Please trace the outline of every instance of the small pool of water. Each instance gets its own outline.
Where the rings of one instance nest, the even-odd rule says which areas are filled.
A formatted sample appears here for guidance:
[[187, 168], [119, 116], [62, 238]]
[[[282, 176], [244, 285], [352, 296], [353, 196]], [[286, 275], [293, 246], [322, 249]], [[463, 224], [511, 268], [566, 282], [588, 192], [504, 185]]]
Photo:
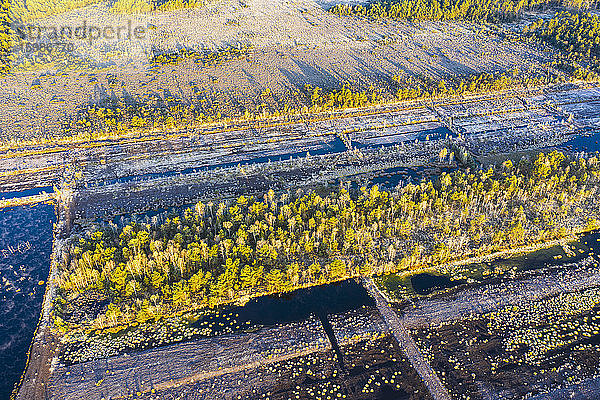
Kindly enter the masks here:
[[[577, 240], [570, 243], [565, 247], [569, 249], [568, 255], [562, 246], [555, 246], [525, 254], [511, 257], [497, 259], [492, 262], [473, 264], [466, 269], [478, 270], [487, 267], [492, 267], [507, 270], [513, 268], [518, 272], [522, 272], [534, 270], [546, 267], [554, 267], [569, 263], [575, 263], [580, 261], [587, 257], [592, 253], [596, 255], [600, 254], [600, 231], [595, 231], [583, 235]], [[477, 276], [472, 277], [476, 279], [481, 278]]]
[[593, 255], [600, 262], [600, 231], [594, 231], [582, 235], [575, 241], [568, 244], [564, 247], [558, 246], [538, 250], [530, 253], [503, 258], [499, 258], [488, 262], [470, 264], [462, 266], [451, 274], [460, 279], [450, 279], [450, 273], [423, 273], [412, 276], [400, 276], [396, 274], [391, 274], [380, 278], [379, 283], [389, 295], [399, 300], [411, 298], [415, 295], [428, 295], [441, 290], [451, 289], [467, 283], [472, 284], [488, 283], [494, 280], [502, 279], [506, 276], [512, 277], [516, 274], [526, 273], [544, 268], [565, 268], [586, 258]]
[[411, 277], [411, 284], [415, 292], [420, 295], [426, 295], [431, 293], [436, 290], [439, 290], [452, 288], [464, 282], [465, 281], [453, 281], [445, 276], [426, 273], [422, 273]]
[[574, 152], [593, 152], [600, 151], [600, 131], [595, 132], [589, 132], [581, 135], [577, 135], [565, 143], [562, 147], [565, 147]]
[[[346, 281], [296, 290], [285, 294], [264, 296], [252, 299], [244, 305], [225, 309], [222, 314], [235, 315], [239, 325], [244, 326], [270, 326], [280, 324], [285, 324], [304, 320], [311, 316], [322, 316], [341, 313], [359, 308], [363, 306], [374, 306], [374, 302], [361, 284], [351, 279]], [[221, 322], [211, 315], [198, 319], [196, 325], [206, 322]]]
[[239, 314], [241, 320], [265, 326], [299, 321], [304, 320], [311, 315], [324, 315], [341, 313], [359, 308], [365, 305], [374, 305], [373, 300], [362, 286], [354, 280], [350, 279], [342, 282], [302, 289], [297, 290], [286, 294], [261, 297], [253, 299], [244, 306], [238, 308], [235, 312]]

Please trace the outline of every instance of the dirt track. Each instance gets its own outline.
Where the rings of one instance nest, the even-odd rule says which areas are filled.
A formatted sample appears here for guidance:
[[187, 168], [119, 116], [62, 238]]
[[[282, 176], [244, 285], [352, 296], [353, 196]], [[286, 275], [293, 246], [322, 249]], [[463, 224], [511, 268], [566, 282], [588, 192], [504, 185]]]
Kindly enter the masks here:
[[403, 322], [390, 307], [379, 291], [370, 277], [363, 280], [363, 284], [375, 301], [379, 311], [388, 326], [390, 331], [396, 339], [407, 358], [419, 374], [423, 380], [434, 400], [450, 400], [450, 395], [435, 372], [424, 357], [411, 336]]

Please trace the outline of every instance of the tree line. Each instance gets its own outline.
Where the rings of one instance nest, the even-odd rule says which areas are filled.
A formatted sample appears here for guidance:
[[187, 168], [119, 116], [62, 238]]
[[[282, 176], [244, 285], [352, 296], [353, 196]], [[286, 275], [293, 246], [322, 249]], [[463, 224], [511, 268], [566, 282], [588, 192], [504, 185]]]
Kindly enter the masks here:
[[2, 0], [0, 4], [0, 75], [9, 72], [11, 63], [10, 58], [12, 46], [12, 31], [10, 27], [11, 20], [10, 17], [10, 12], [11, 0]]
[[156, 11], [172, 11], [180, 9], [200, 7], [200, 6], [204, 5], [204, 0], [168, 0], [164, 1], [156, 0], [116, 0], [112, 6], [111, 10], [117, 13], [146, 13]]
[[390, 86], [394, 97], [386, 97], [384, 90], [371, 87], [364, 89], [356, 89], [346, 83], [339, 89], [328, 90], [310, 85], [305, 85], [304, 89], [310, 104], [309, 112], [329, 111], [341, 109], [365, 107], [397, 100], [412, 100], [500, 91], [520, 87], [528, 87], [546, 84], [555, 83], [561, 80], [560, 76], [554, 74], [545, 76], [527, 74], [516, 68], [510, 71], [499, 73], [489, 73], [485, 72], [461, 76], [450, 76], [445, 79], [441, 78], [435, 79], [424, 75], [412, 77], [396, 76], [392, 77]]
[[562, 51], [553, 63], [555, 67], [566, 72], [575, 79], [588, 80], [600, 80], [600, 22], [597, 15], [585, 12], [562, 11], [557, 13], [550, 19], [540, 19], [524, 29], [524, 34], [542, 41]]
[[567, 11], [563, 11], [554, 15], [554, 17], [546, 20], [541, 19], [534, 23], [524, 29], [524, 33], [528, 34], [532, 34], [565, 52], [569, 57], [576, 58], [585, 58], [594, 59], [600, 56], [600, 22], [597, 14], [585, 13], [580, 13]]
[[[72, 239], [58, 279], [58, 292], [54, 313], [56, 325], [65, 331], [82, 326], [100, 328], [150, 320], [183, 311], [210, 307], [268, 293], [278, 293], [353, 277], [387, 273], [439, 264], [451, 260], [562, 237], [574, 231], [598, 227], [596, 200], [600, 174], [598, 157], [570, 158], [557, 151], [514, 164], [510, 161], [486, 170], [456, 171], [436, 179], [402, 186], [393, 191], [384, 191], [375, 186], [350, 192], [340, 187], [320, 196], [315, 191], [277, 194], [270, 191], [260, 198], [242, 196], [232, 201], [198, 203], [180, 214], [149, 224], [131, 223], [121, 228], [109, 224]], [[77, 316], [81, 309], [88, 309], [87, 323]], [[447, 151], [439, 157], [450, 157]]]
[[596, 7], [596, 1], [580, 0], [521, 0], [517, 2], [506, 0], [373, 0], [364, 5], [360, 4], [354, 5], [343, 3], [336, 4], [328, 11], [343, 16], [358, 16], [376, 19], [417, 20], [444, 21], [454, 21], [458, 20], [498, 22], [511, 21], [520, 16], [523, 11], [539, 9], [551, 6], [564, 6], [580, 8]]
[[531, 74], [515, 68], [509, 71], [498, 73], [491, 73], [485, 72], [463, 76], [450, 76], [445, 79], [434, 79], [426, 76], [416, 77], [411, 77], [407, 79], [397, 76], [393, 78], [397, 83], [398, 87], [396, 95], [398, 100], [404, 100], [453, 96], [502, 91], [507, 89], [532, 87], [559, 82], [565, 79], [561, 75], [555, 74], [543, 75]]

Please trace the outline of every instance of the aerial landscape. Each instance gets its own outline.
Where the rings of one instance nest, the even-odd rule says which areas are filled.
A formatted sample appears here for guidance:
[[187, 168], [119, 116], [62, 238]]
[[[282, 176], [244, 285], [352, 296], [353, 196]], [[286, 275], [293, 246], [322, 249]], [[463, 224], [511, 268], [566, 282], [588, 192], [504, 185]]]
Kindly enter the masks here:
[[509, 399], [600, 399], [600, 12], [593, 0], [0, 0], [0, 362], [0, 400], [216, 399], [492, 400]]

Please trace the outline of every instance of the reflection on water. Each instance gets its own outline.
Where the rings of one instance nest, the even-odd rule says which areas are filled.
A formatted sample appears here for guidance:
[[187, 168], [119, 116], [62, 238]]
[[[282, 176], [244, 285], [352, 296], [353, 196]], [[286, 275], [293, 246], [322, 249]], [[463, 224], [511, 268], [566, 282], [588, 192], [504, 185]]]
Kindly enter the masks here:
[[0, 210], [0, 366], [0, 399], [7, 399], [23, 371], [27, 354], [38, 320], [45, 289], [45, 281], [48, 277], [53, 236], [52, 229], [55, 221], [54, 206], [42, 204], [32, 207], [17, 207]]
[[[242, 326], [270, 326], [278, 324], [285, 324], [304, 320], [312, 315], [319, 316], [341, 313], [359, 308], [363, 306], [373, 306], [374, 302], [363, 287], [352, 278], [342, 282], [296, 290], [287, 294], [265, 296], [252, 299], [243, 306], [228, 308], [223, 311], [230, 315], [236, 315], [237, 322]], [[211, 314], [197, 321], [197, 325], [207, 321], [213, 322], [217, 325], [223, 321], [216, 319]]]
[[363, 287], [354, 280], [350, 279], [342, 282], [302, 289], [279, 296], [266, 296], [253, 299], [244, 306], [235, 310], [241, 321], [249, 321], [253, 324], [264, 325], [270, 325], [294, 322], [304, 320], [311, 315], [324, 315], [341, 313], [359, 308], [364, 305], [374, 306], [373, 301]]
[[564, 246], [559, 245], [525, 254], [496, 259], [492, 261], [455, 266], [448, 270], [417, 274], [412, 276], [405, 276], [393, 274], [381, 277], [379, 281], [387, 293], [399, 300], [408, 299], [417, 295], [428, 295], [459, 287], [466, 284], [487, 284], [506, 276], [512, 279], [519, 274], [523, 274], [544, 268], [560, 268], [565, 267], [573, 263], [577, 263], [590, 256], [600, 261], [600, 231], [595, 231], [583, 235], [577, 240]]
[[0, 193], [0, 199], [6, 199], [23, 198], [23, 197], [39, 195], [45, 193], [53, 193], [55, 189], [51, 186], [47, 186], [45, 187], [41, 187], [20, 191], [4, 192]]
[[472, 264], [469, 268], [476, 270], [492, 267], [499, 270], [504, 270], [513, 269], [518, 272], [528, 271], [546, 267], [553, 267], [568, 263], [578, 262], [591, 255], [598, 255], [600, 252], [600, 231], [596, 231], [582, 235], [578, 240], [563, 246], [555, 246], [516, 256], [497, 259], [492, 262]]

